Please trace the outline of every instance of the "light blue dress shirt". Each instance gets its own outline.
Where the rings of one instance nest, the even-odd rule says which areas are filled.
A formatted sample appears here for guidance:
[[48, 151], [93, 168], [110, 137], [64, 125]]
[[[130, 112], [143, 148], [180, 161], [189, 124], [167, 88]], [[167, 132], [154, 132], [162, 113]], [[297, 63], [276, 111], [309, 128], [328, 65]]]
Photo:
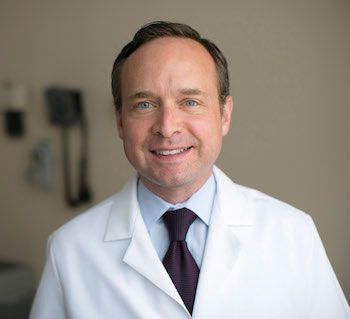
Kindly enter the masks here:
[[152, 242], [161, 261], [163, 259], [169, 246], [169, 235], [163, 220], [161, 217], [166, 211], [178, 209], [185, 207], [193, 211], [198, 217], [192, 224], [189, 229], [186, 238], [187, 245], [199, 268], [201, 267], [202, 261], [213, 205], [216, 194], [216, 183], [213, 173], [205, 184], [185, 202], [174, 205], [165, 201], [147, 189], [140, 180], [138, 181], [137, 194], [139, 204], [142, 216]]

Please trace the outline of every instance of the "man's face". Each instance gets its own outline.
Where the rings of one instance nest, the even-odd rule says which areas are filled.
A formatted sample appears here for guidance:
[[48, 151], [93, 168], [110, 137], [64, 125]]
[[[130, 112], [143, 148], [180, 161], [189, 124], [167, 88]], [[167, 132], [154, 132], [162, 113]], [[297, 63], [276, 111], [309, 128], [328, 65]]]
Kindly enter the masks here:
[[[232, 98], [228, 97], [221, 113], [220, 111], [217, 75], [214, 62], [209, 53], [198, 43], [190, 39], [170, 38], [157, 39], [147, 43], [138, 49], [126, 60], [121, 72], [122, 94], [122, 102], [121, 113], [117, 112], [118, 133], [123, 141], [126, 157], [138, 172], [145, 186], [162, 198], [170, 201], [185, 200], [184, 194], [190, 195], [201, 187], [211, 174], [212, 167], [220, 152], [223, 136], [228, 133], [232, 108]], [[178, 194], [177, 199], [170, 198], [168, 194]]]

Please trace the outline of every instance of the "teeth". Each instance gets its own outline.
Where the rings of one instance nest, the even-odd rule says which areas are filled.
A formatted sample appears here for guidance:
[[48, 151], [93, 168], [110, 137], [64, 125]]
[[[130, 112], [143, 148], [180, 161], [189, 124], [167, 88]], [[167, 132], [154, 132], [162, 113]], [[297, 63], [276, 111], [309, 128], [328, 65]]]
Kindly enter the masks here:
[[189, 148], [180, 148], [182, 149], [166, 150], [159, 150], [155, 151], [157, 155], [165, 155], [163, 156], [171, 155], [175, 155], [183, 152]]

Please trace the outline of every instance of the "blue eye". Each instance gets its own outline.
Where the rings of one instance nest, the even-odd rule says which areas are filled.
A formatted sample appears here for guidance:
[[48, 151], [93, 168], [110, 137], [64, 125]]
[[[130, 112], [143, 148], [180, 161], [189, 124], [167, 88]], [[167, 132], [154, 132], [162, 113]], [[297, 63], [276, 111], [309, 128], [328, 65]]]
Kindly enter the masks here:
[[148, 109], [152, 107], [152, 104], [148, 102], [141, 102], [139, 103], [135, 106], [139, 109]]
[[192, 106], [197, 106], [197, 102], [193, 100], [186, 100], [184, 104], [186, 105], [184, 106], [194, 107]]

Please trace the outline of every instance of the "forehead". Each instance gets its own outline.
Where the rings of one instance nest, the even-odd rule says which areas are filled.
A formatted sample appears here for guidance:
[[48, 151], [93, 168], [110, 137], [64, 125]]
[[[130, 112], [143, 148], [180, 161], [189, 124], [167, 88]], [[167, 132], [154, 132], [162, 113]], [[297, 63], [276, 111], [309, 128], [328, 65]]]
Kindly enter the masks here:
[[194, 40], [189, 38], [173, 37], [161, 37], [147, 42], [141, 46], [132, 53], [127, 60], [136, 60], [141, 58], [145, 59], [150, 57], [155, 55], [153, 54], [164, 56], [170, 55], [175, 57], [200, 58], [212, 60], [211, 56], [207, 50], [203, 45], [198, 42]]
[[153, 40], [143, 45], [130, 55], [125, 62], [121, 72], [122, 87], [122, 91], [132, 85], [144, 84], [146, 81], [150, 85], [157, 81], [161, 83], [168, 83], [176, 81], [199, 81], [214, 82], [217, 86], [217, 75], [214, 60], [206, 49], [199, 43], [191, 39], [181, 38], [164, 37]]

